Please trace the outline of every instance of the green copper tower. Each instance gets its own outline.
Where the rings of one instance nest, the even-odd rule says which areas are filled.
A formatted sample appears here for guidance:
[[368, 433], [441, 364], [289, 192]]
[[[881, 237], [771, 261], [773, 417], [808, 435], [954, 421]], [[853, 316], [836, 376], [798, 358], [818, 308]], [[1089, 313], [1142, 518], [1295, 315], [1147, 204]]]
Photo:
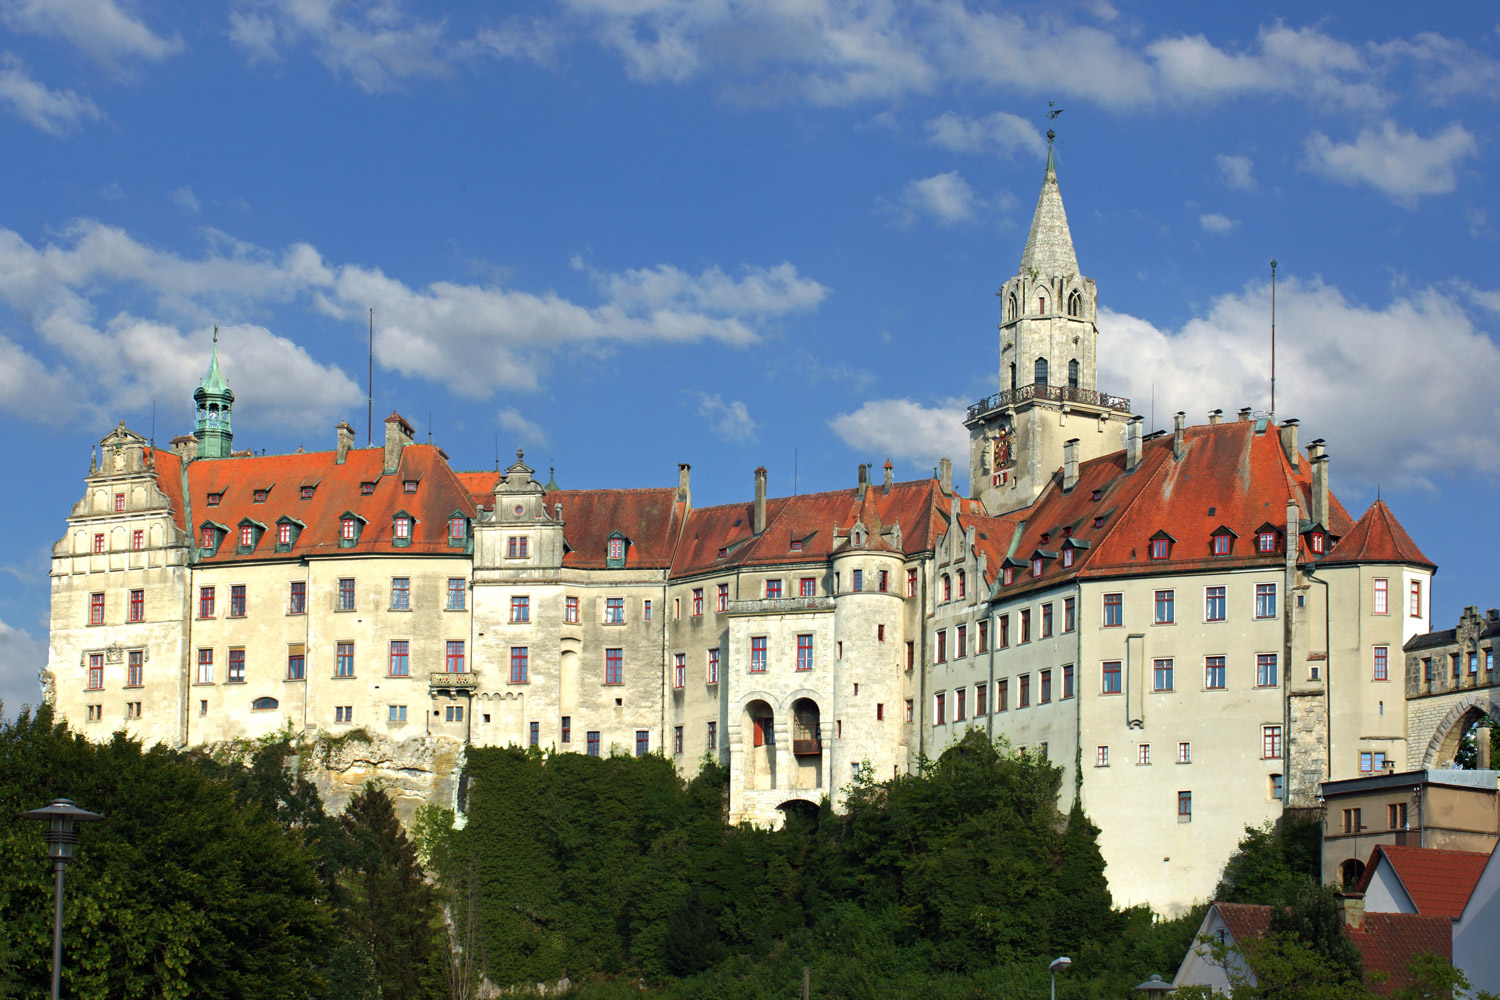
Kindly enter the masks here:
[[217, 327], [215, 327], [213, 353], [208, 372], [194, 394], [197, 412], [195, 434], [198, 440], [198, 458], [227, 458], [231, 456], [232, 444], [231, 412], [234, 395], [222, 375], [217, 354]]

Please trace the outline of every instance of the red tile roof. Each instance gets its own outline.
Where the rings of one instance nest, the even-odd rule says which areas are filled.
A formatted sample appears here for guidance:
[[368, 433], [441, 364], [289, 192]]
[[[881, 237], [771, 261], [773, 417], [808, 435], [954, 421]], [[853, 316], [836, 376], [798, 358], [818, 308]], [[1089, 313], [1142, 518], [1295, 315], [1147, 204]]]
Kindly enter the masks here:
[[567, 549], [562, 562], [564, 567], [603, 568], [607, 565], [607, 541], [617, 531], [627, 539], [626, 568], [665, 568], [671, 565], [681, 525], [684, 505], [677, 502], [675, 488], [654, 489], [558, 490], [545, 494], [545, 503], [550, 515], [560, 503]]
[[1394, 563], [1435, 569], [1436, 565], [1422, 553], [1382, 499], [1377, 499], [1353, 527], [1338, 542], [1323, 563], [1329, 565], [1360, 563]]
[[1363, 893], [1381, 864], [1391, 867], [1420, 914], [1455, 919], [1459, 917], [1489, 858], [1489, 853], [1453, 851], [1406, 846], [1376, 845], [1358, 888]]
[[186, 511], [183, 501], [182, 468], [181, 458], [172, 452], [152, 448], [147, 453], [155, 470], [158, 486], [169, 500], [174, 520], [180, 530], [191, 531], [186, 522]]

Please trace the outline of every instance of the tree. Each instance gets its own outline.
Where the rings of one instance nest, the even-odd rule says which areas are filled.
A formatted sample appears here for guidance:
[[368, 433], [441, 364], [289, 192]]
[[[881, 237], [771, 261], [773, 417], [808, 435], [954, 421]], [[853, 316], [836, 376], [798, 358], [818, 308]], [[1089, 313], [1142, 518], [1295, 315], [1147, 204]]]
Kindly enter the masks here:
[[1249, 903], [1278, 906], [1288, 904], [1310, 884], [1316, 884], [1320, 878], [1322, 832], [1320, 819], [1286, 814], [1273, 824], [1269, 822], [1260, 828], [1246, 826], [1244, 836], [1227, 862], [1213, 896], [1215, 901]]

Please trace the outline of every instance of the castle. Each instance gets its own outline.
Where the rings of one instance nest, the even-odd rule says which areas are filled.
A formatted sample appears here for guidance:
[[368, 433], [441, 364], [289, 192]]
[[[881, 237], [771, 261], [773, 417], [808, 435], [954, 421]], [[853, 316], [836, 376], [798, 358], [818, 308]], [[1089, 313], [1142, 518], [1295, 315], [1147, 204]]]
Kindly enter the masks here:
[[192, 746], [289, 730], [379, 742], [381, 767], [454, 767], [464, 746], [516, 744], [583, 753], [664, 753], [687, 775], [708, 754], [730, 769], [729, 819], [765, 823], [829, 797], [837, 809], [853, 780], [905, 774], [976, 726], [1064, 768], [1063, 809], [1078, 799], [1096, 823], [1115, 900], [1174, 912], [1207, 895], [1245, 827], [1315, 803], [1319, 782], [1373, 772], [1426, 750], [1406, 746], [1401, 646], [1427, 630], [1432, 565], [1380, 500], [1355, 520], [1331, 493], [1323, 441], [1300, 446], [1298, 421], [1242, 412], [1149, 435], [1125, 399], [1099, 391], [1095, 283], [1080, 274], [1051, 155], [1018, 272], [1001, 289], [999, 392], [968, 408], [970, 496], [956, 495], [948, 461], [935, 478], [896, 483], [890, 462], [878, 481], [864, 465], [848, 490], [769, 498], [764, 469], [755, 469], [751, 501], [695, 509], [687, 464], [668, 488], [563, 490], [539, 481], [521, 453], [504, 472], [461, 472], [393, 412], [381, 447], [355, 448], [353, 428], [339, 424], [333, 450], [270, 456], [232, 450], [233, 394], [215, 359], [196, 393], [197, 429], [161, 450], [122, 424], [105, 438], [53, 556], [51, 641], [44, 692], [70, 724], [100, 740], [121, 729], [149, 743]]

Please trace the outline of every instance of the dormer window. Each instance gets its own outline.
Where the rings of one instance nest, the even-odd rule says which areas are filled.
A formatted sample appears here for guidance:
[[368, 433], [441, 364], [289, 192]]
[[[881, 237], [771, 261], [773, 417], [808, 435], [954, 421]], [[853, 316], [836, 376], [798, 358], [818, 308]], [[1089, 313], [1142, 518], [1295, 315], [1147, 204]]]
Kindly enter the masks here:
[[1151, 537], [1149, 548], [1150, 559], [1157, 561], [1168, 559], [1171, 553], [1172, 544], [1175, 540], [1164, 531], [1160, 531]]
[[1309, 533], [1309, 547], [1312, 553], [1316, 555], [1320, 555], [1324, 553], [1325, 543], [1325, 535], [1321, 532], [1315, 532]]
[[397, 547], [409, 547], [411, 543], [414, 519], [411, 515], [404, 511], [399, 511], [393, 516], [392, 527], [392, 537], [393, 545]]
[[[1222, 525], [1211, 535], [1211, 555], [1219, 557], [1232, 555], [1233, 545], [1236, 534], [1226, 526]], [[1211, 508], [1210, 513], [1214, 512]]]
[[1277, 552], [1278, 534], [1275, 528], [1267, 524], [1258, 529], [1256, 541], [1256, 552], [1262, 554], [1269, 554]]
[[361, 495], [373, 495], [375, 488], [375, 481], [365, 481], [361, 483]]
[[626, 558], [626, 539], [618, 534], [608, 539], [606, 548], [607, 566], [611, 568], [623, 568]]
[[1094, 489], [1091, 494], [1091, 500], [1096, 503], [1102, 499], [1102, 489]]
[[277, 543], [281, 545], [290, 545], [292, 538], [292, 525], [288, 522], [283, 522], [278, 525]]
[[277, 523], [277, 529], [275, 549], [279, 552], [289, 552], [297, 540], [303, 526], [301, 522], [284, 515]]
[[1069, 547], [1062, 550], [1062, 564], [1065, 569], [1073, 566], [1075, 557], [1075, 549]]
[[1039, 542], [1044, 544], [1049, 542], [1050, 538], [1050, 532], [1043, 532], [1039, 538]]
[[242, 550], [246, 550], [253, 549], [255, 540], [255, 532], [253, 527], [247, 524], [240, 525], [240, 534], [239, 545]]
[[407, 494], [413, 494], [417, 492], [418, 486], [418, 480], [403, 480], [403, 492]]
[[1014, 567], [1008, 565], [1002, 568], [1002, 584], [1007, 586], [1013, 584], [1014, 580]]
[[460, 514], [455, 514], [449, 517], [448, 526], [448, 543], [450, 547], [461, 547], [466, 544], [468, 536], [468, 518]]
[[723, 559], [727, 557], [727, 548], [721, 548], [718, 550], [717, 557], [719, 559]]
[[1044, 560], [1039, 556], [1034, 556], [1031, 561], [1031, 574], [1033, 578], [1040, 577], [1043, 571], [1043, 566]]
[[349, 548], [354, 546], [360, 538], [365, 520], [351, 511], [346, 511], [340, 519], [339, 547], [344, 548]]
[[790, 544], [790, 550], [794, 552], [801, 552], [803, 549], [803, 541], [799, 539], [793, 539]]
[[215, 529], [211, 526], [203, 526], [200, 542], [200, 547], [211, 551], [217, 547], [217, 534]]
[[308, 500], [313, 499], [316, 486], [302, 486], [300, 489], [300, 498], [303, 500]]
[[1230, 554], [1231, 544], [1231, 537], [1228, 535], [1214, 535], [1212, 538], [1212, 554], [1215, 556], [1226, 556]]
[[207, 506], [214, 507], [220, 505], [223, 496], [222, 491], [218, 492], [210, 493], [207, 496]]
[[265, 503], [268, 497], [268, 490], [264, 489], [257, 489], [253, 491], [253, 502], [257, 504]]
[[1103, 527], [1104, 523], [1104, 518], [1102, 516], [1094, 518], [1093, 525], [1094, 529], [1099, 529]]

